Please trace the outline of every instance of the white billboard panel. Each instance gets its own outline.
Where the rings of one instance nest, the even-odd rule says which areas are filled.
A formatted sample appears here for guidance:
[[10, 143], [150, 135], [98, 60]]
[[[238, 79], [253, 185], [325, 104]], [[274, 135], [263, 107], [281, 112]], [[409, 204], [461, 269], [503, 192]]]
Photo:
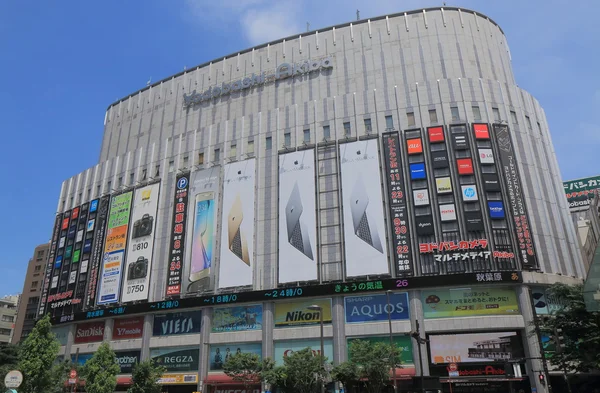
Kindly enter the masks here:
[[314, 149], [284, 154], [279, 157], [279, 184], [280, 188], [279, 203], [279, 283], [314, 280], [318, 279], [316, 239], [316, 199]]
[[224, 171], [222, 224], [220, 250], [218, 288], [225, 288], [239, 286], [251, 285], [253, 281], [254, 251], [253, 245], [254, 237], [254, 230], [255, 178], [255, 159], [225, 164]]
[[147, 299], [149, 292], [150, 274], [152, 266], [152, 261], [156, 226], [157, 222], [157, 212], [160, 187], [160, 183], [155, 183], [135, 190], [133, 204], [131, 221], [132, 223], [129, 231], [128, 250], [126, 254], [126, 259], [122, 292], [121, 299], [122, 302], [127, 302]]
[[343, 209], [346, 264], [346, 273], [348, 277], [372, 274], [384, 274], [389, 273], [389, 267], [387, 255], [381, 180], [378, 145], [378, 139], [369, 139], [340, 145]]

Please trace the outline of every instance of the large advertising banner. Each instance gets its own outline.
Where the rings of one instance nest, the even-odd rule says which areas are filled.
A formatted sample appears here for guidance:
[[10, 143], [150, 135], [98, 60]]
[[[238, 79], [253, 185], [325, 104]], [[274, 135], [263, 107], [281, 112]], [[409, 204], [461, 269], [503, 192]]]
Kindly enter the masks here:
[[386, 241], [379, 161], [378, 142], [377, 138], [340, 145], [343, 208], [345, 247], [346, 271], [346, 277], [363, 276], [373, 274], [389, 274], [389, 267], [386, 246]]
[[535, 311], [537, 315], [546, 315], [553, 314], [566, 306], [562, 300], [553, 296], [548, 293], [548, 287], [531, 287], [531, 294], [533, 299], [534, 307]]
[[214, 167], [209, 169], [192, 173], [190, 180], [188, 209], [189, 213], [187, 221], [187, 232], [192, 235], [186, 239], [188, 252], [185, 257], [186, 262], [183, 271], [184, 277], [180, 280], [183, 284], [182, 293], [196, 292], [209, 289], [211, 279], [214, 275], [214, 266], [217, 231], [217, 207], [219, 199], [220, 181], [220, 168]]
[[409, 314], [408, 293], [392, 293], [389, 297], [389, 304], [388, 301], [388, 296], [383, 294], [377, 295], [345, 297], [345, 317], [347, 323], [371, 322], [386, 321], [390, 318], [393, 320], [409, 320]]
[[591, 204], [592, 199], [600, 192], [600, 176], [595, 176], [576, 180], [564, 181], [563, 183], [564, 191], [570, 208], [574, 209], [582, 207], [586, 207]]
[[435, 364], [448, 363], [467, 363], [497, 361], [508, 361], [518, 359], [522, 359], [524, 355], [523, 345], [521, 337], [517, 332], [495, 332], [491, 333], [456, 334], [442, 335], [429, 335], [430, 349], [430, 361]]
[[189, 312], [162, 314], [154, 315], [153, 332], [153, 336], [162, 336], [172, 335], [193, 334], [201, 332], [201, 311], [191, 311]]
[[217, 308], [213, 309], [212, 328], [212, 332], [218, 333], [223, 332], [237, 331], [254, 330], [262, 330], [262, 320], [263, 310], [262, 305], [248, 305], [246, 306], [241, 306]]
[[[383, 133], [383, 144], [386, 176], [391, 224], [391, 229], [390, 233], [392, 238], [393, 246], [392, 252], [396, 269], [396, 273], [398, 276], [411, 274], [413, 270], [411, 259], [411, 248], [404, 180], [401, 166], [399, 137], [398, 132]], [[429, 199], [427, 190], [419, 190], [419, 192], [415, 191], [415, 205], [429, 205]]]
[[[94, 231], [94, 236], [91, 242], [85, 241], [84, 250], [89, 246], [91, 252], [87, 267], [89, 274], [88, 274], [85, 305], [86, 309], [94, 305], [97, 292], [98, 276], [100, 265], [103, 255], [103, 248], [106, 232], [106, 223], [108, 215], [110, 196], [104, 196], [99, 199], [91, 201], [89, 210], [90, 214], [97, 213], [93, 221], [88, 222], [88, 230]], [[82, 261], [82, 268], [85, 266]]]
[[233, 354], [249, 353], [258, 355], [261, 360], [262, 358], [262, 343], [228, 343], [224, 344], [210, 344], [210, 350], [209, 371], [222, 371], [224, 363], [228, 361]]
[[520, 314], [517, 297], [515, 291], [509, 288], [476, 288], [439, 289], [422, 291], [422, 295], [424, 314], [424, 318], [433, 318], [456, 317], [486, 315], [515, 315]]
[[255, 159], [225, 164], [224, 173], [222, 228], [221, 233], [218, 288], [225, 288], [252, 285], [253, 280], [254, 252], [253, 244], [254, 238], [255, 172]]
[[184, 347], [176, 347], [158, 348], [150, 349], [150, 358], [155, 361], [159, 365], [165, 367], [167, 372], [196, 371], [198, 370], [199, 355], [199, 346], [186, 346]]
[[[315, 356], [320, 356], [320, 352], [321, 345], [320, 340], [317, 339], [313, 340], [302, 340], [280, 341], [275, 341], [274, 346], [274, 360], [277, 365], [284, 365], [284, 358], [290, 355], [294, 352], [307, 348], [310, 348]], [[333, 346], [332, 339], [325, 338], [324, 341], [324, 355], [328, 361], [333, 361]]]
[[58, 214], [55, 218], [55, 223], [53, 229], [51, 243], [44, 278], [42, 292], [39, 305], [38, 316], [44, 315], [46, 306], [47, 298], [50, 287], [50, 283], [52, 275], [54, 265], [54, 261], [59, 240], [60, 230], [62, 218], [62, 214]]
[[[414, 367], [414, 363], [413, 358], [411, 337], [406, 335], [398, 335], [392, 337], [392, 341], [400, 351], [401, 366], [405, 367]], [[347, 341], [348, 349], [352, 342], [357, 340], [366, 341], [374, 344], [377, 343], [383, 343], [389, 346], [390, 340], [389, 336], [367, 336], [363, 337], [358, 337], [348, 338]], [[348, 357], [351, 361], [351, 356], [348, 350]]]
[[189, 206], [188, 204], [189, 184], [190, 172], [186, 172], [177, 175], [172, 217], [171, 224], [171, 236], [169, 246], [169, 253], [168, 260], [169, 266], [167, 278], [166, 292], [166, 296], [172, 296], [181, 294], [181, 287], [184, 258], [186, 223]]
[[106, 232], [106, 239], [104, 247], [104, 254], [102, 264], [102, 270], [98, 292], [98, 298], [96, 303], [100, 305], [118, 302], [123, 264], [126, 248], [132, 198], [133, 192], [130, 191], [113, 197], [111, 201]]
[[529, 220], [519, 174], [511, 137], [509, 133], [508, 126], [504, 124], [494, 124], [493, 127], [495, 136], [499, 151], [501, 169], [503, 173], [509, 199], [510, 203], [510, 210], [515, 226], [517, 234], [517, 239], [519, 243], [519, 254], [523, 269], [531, 270], [537, 268], [537, 261], [535, 251], [534, 239], [530, 229]]
[[279, 155], [279, 266], [278, 271], [279, 283], [316, 280], [318, 276], [318, 254], [316, 244], [316, 209], [315, 164], [314, 150], [310, 149]]
[[[275, 303], [275, 314], [274, 319], [276, 328], [281, 327], [290, 327], [310, 325], [320, 324], [321, 312], [323, 312], [323, 319], [324, 323], [331, 323], [331, 299], [327, 298], [328, 299], [319, 299], [291, 302], [281, 302]], [[321, 311], [309, 309], [313, 304], [321, 307]]]
[[154, 183], [135, 190], [133, 201], [133, 205], [131, 219], [132, 224], [129, 232], [127, 257], [124, 271], [123, 290], [122, 288], [121, 302], [127, 302], [145, 300], [148, 298], [149, 291], [150, 275], [152, 267], [152, 261], [156, 224], [157, 226], [157, 213], [160, 187], [160, 183]]

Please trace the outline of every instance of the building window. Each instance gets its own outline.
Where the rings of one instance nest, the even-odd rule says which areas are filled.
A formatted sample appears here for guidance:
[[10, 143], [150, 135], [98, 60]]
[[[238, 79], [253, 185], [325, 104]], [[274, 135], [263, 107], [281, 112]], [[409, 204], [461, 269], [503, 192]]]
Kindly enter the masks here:
[[385, 117], [386, 125], [386, 129], [389, 130], [393, 130], [394, 128], [393, 117], [390, 115], [386, 116]]
[[1, 321], [6, 322], [14, 322], [14, 316], [8, 315], [3, 315], [2, 314]]
[[481, 114], [479, 106], [472, 106], [472, 110], [473, 116], [475, 121], [481, 121]]
[[542, 131], [541, 126], [539, 122], [537, 122], [537, 128], [540, 135], [542, 134]]
[[142, 181], [145, 181], [147, 178], [147, 169], [143, 169], [142, 172]]
[[458, 121], [460, 118], [458, 107], [454, 106], [452, 107], [450, 107], [451, 113], [451, 121]]
[[175, 164], [174, 160], [170, 160], [168, 164], [169, 165], [168, 169], [169, 173], [172, 173], [174, 170], [174, 162]]
[[157, 164], [155, 167], [155, 177], [161, 176], [160, 175], [160, 164]]
[[37, 252], [37, 258], [43, 258], [44, 254], [44, 252], [45, 251], [41, 250]]
[[429, 112], [429, 119], [431, 124], [435, 124], [438, 123], [438, 118], [436, 109], [431, 109], [427, 112]]
[[131, 172], [133, 173], [130, 173], [129, 179], [129, 183], [131, 186], [134, 182], [135, 177], [135, 173]]
[[198, 165], [203, 165], [204, 163], [204, 152], [199, 152], [198, 155]]
[[351, 136], [351, 127], [350, 122], [344, 122], [343, 124], [344, 132], [344, 136], [347, 137]]
[[123, 184], [123, 178], [122, 176], [118, 178], [118, 187], [121, 187]]
[[183, 158], [183, 167], [186, 168], [188, 167], [189, 161], [189, 157], [190, 156], [186, 155]]
[[230, 148], [230, 158], [235, 158], [237, 155], [237, 145], [231, 145]]
[[34, 267], [34, 272], [38, 272], [41, 271], [42, 266], [40, 265], [38, 265]]
[[30, 297], [28, 300], [28, 305], [34, 304], [38, 304], [39, 300], [39, 297]]
[[518, 124], [518, 119], [515, 111], [510, 111], [511, 119], [513, 124]]
[[39, 281], [32, 281], [31, 286], [31, 288], [37, 288], [38, 282]]
[[414, 126], [415, 126], [415, 119], [414, 112], [407, 112], [407, 122], [409, 127]]
[[11, 329], [0, 328], [0, 335], [5, 335], [9, 336], [11, 333]]
[[272, 137], [268, 136], [270, 137], [266, 137], [266, 149], [272, 149]]
[[323, 136], [325, 140], [329, 139], [330, 137], [330, 126], [328, 125], [324, 126], [323, 127]]
[[[98, 184], [97, 187], [96, 195], [99, 196], [100, 196], [101, 190], [101, 184]], [[63, 211], [64, 209], [64, 200], [63, 202]]]
[[247, 153], [250, 154], [254, 154], [254, 142], [253, 140], [249, 140], [247, 144]]
[[303, 142], [306, 144], [310, 142], [310, 129], [304, 129], [303, 132]]
[[500, 116], [500, 112], [498, 108], [494, 108], [494, 107], [492, 108], [494, 121], [499, 122], [501, 120]]
[[112, 181], [108, 181], [107, 183], [107, 187], [109, 194], [112, 190]]
[[365, 120], [364, 118], [364, 124], [366, 133], [371, 133], [372, 131], [372, 125], [371, 120], [370, 118], [366, 118]]
[[284, 132], [284, 147], [290, 147], [291, 145], [291, 134], [290, 132], [286, 132], [285, 134]]
[[528, 129], [531, 130], [532, 130], [532, 126], [531, 121], [529, 117], [530, 116], [525, 116], [526, 121]]
[[221, 149], [217, 148], [215, 149], [214, 150], [214, 157], [213, 161], [215, 161], [215, 162], [220, 160], [220, 150]]

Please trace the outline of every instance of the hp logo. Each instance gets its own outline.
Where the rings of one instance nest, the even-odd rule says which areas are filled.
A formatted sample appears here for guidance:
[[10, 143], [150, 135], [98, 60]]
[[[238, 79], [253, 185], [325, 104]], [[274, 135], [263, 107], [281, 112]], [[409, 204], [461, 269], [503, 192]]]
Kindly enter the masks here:
[[188, 180], [187, 177], [183, 177], [179, 179], [177, 183], [177, 187], [178, 189], [182, 189], [186, 188], [188, 184]]
[[469, 198], [473, 198], [475, 195], [475, 190], [473, 188], [469, 187], [464, 189], [464, 193], [465, 197]]

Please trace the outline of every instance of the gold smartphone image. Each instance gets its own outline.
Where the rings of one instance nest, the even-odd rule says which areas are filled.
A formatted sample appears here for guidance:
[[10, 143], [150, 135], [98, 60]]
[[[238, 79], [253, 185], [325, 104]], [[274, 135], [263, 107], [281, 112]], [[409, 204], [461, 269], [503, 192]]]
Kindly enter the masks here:
[[192, 252], [189, 279], [192, 283], [210, 275], [213, 255], [214, 217], [215, 207], [214, 192], [206, 192], [195, 195], [195, 212], [192, 243]]
[[241, 224], [243, 220], [243, 212], [240, 194], [237, 194], [229, 212], [228, 219], [228, 242], [230, 251], [250, 267], [250, 257], [248, 253], [247, 240], [244, 234], [241, 230]]

